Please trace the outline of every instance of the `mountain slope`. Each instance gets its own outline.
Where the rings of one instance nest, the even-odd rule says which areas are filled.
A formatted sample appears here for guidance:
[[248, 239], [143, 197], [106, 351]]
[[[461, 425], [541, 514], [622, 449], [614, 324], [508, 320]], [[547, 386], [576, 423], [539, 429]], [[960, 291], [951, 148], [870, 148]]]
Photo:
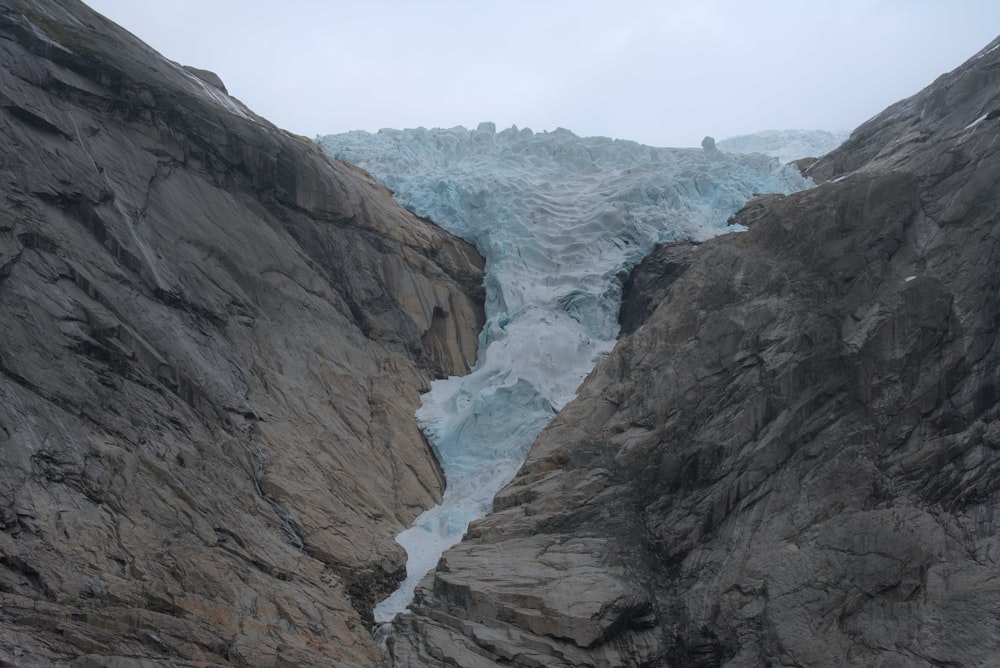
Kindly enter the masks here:
[[392, 649], [396, 665], [527, 666], [992, 665], [1000, 654], [994, 614], [1000, 604], [997, 579], [1000, 423], [997, 386], [1000, 381], [1000, 154], [998, 142], [1000, 62], [999, 39], [961, 67], [862, 126], [839, 148], [813, 166], [813, 173], [833, 181], [796, 195], [760, 197], [736, 216], [750, 231], [692, 244], [663, 245], [633, 273], [623, 301], [626, 335], [534, 444], [521, 471], [497, 497], [493, 514], [476, 523], [418, 588], [414, 612], [397, 617]]
[[482, 320], [482, 260], [472, 247], [401, 209], [367, 173], [324, 156], [312, 143], [279, 130], [227, 95], [216, 76], [170, 62], [78, 2], [1, 0], [0, 10], [0, 560], [0, 664], [49, 665], [76, 659], [75, 665], [291, 664], [377, 665], [381, 658], [367, 631], [372, 606], [401, 576], [404, 554], [392, 537], [441, 496], [442, 474], [411, 416], [431, 379], [465, 372], [474, 360]]

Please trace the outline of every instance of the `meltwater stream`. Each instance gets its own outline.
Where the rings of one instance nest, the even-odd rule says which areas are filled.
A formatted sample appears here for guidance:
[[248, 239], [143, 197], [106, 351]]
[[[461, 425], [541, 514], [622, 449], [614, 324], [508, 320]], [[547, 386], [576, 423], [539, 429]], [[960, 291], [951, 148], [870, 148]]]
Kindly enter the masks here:
[[419, 517], [396, 539], [408, 552], [407, 577], [402, 587], [375, 608], [376, 621], [389, 621], [410, 604], [417, 582], [435, 565], [443, 551], [460, 540], [470, 521], [489, 513], [495, 493], [515, 475], [536, 435], [573, 394], [597, 361], [611, 350], [618, 332], [617, 318], [622, 286], [630, 270], [659, 242], [680, 239], [701, 240], [727, 230], [726, 220], [756, 192], [791, 192], [809, 185], [796, 171], [762, 155], [728, 155], [712, 149], [664, 149], [604, 138], [581, 138], [566, 130], [542, 133], [511, 128], [498, 133], [488, 122], [471, 131], [464, 128], [346, 133], [317, 139], [327, 154], [364, 166], [393, 191], [402, 205], [476, 245], [486, 260], [486, 324], [480, 336], [477, 364], [468, 375], [435, 381], [417, 413], [418, 422], [435, 449], [448, 483], [442, 503]]

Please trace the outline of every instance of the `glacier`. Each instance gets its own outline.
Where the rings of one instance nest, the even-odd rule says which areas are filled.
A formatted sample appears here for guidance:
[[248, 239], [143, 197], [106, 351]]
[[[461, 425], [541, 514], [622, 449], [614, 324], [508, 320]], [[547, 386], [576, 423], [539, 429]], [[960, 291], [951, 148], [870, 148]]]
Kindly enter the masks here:
[[718, 149], [728, 153], [759, 153], [778, 158], [780, 162], [786, 163], [797, 159], [809, 157], [818, 158], [842, 144], [850, 135], [845, 131], [834, 132], [822, 130], [766, 130], [754, 133], [725, 138], [717, 143]]
[[474, 128], [357, 131], [315, 138], [326, 154], [364, 167], [392, 191], [406, 208], [475, 244], [486, 260], [486, 323], [480, 336], [477, 362], [468, 375], [434, 381], [415, 416], [440, 461], [447, 481], [442, 503], [419, 516], [397, 539], [408, 553], [407, 576], [402, 586], [374, 609], [376, 622], [388, 622], [411, 603], [418, 581], [435, 566], [442, 552], [461, 539], [470, 522], [490, 512], [494, 495], [516, 474], [537, 434], [570, 399], [591, 369], [615, 344], [622, 287], [631, 269], [661, 241], [705, 239], [729, 230], [726, 220], [757, 192], [793, 192], [813, 185], [792, 168], [762, 154], [735, 155], [716, 150], [655, 148], [633, 142], [599, 137], [582, 138], [565, 129], [539, 133], [514, 127], [498, 132], [491, 122]]

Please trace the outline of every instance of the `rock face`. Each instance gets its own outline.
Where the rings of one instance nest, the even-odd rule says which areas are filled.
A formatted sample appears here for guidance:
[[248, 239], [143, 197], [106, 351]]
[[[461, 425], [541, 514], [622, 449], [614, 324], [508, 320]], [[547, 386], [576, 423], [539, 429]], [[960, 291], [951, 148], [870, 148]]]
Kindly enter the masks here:
[[570, 403], [539, 437], [519, 475], [497, 496], [494, 513], [476, 524], [423, 581], [412, 613], [397, 618], [393, 649], [396, 666], [642, 666], [995, 665], [1000, 658], [998, 556], [1000, 548], [1000, 224], [1000, 38], [963, 66], [859, 128], [844, 145], [812, 166], [811, 173], [831, 181], [813, 190], [757, 203], [737, 216], [750, 230], [693, 245], [663, 245], [635, 271], [624, 298], [622, 339]]
[[75, 0], [0, 1], [0, 621], [0, 663], [22, 665], [379, 665], [382, 659], [367, 629], [372, 604], [402, 576], [404, 554], [392, 537], [441, 495], [442, 476], [412, 417], [420, 394], [434, 377], [464, 373], [473, 361], [482, 320], [482, 260], [473, 248], [403, 210], [365, 172], [325, 157], [310, 141], [280, 131], [228, 96], [215, 74], [172, 64]]

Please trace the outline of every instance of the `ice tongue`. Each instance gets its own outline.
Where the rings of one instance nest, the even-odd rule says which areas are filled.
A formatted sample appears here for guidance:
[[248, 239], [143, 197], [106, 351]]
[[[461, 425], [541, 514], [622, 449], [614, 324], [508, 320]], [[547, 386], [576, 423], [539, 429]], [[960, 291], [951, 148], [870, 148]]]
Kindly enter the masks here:
[[488, 513], [495, 493], [514, 476], [539, 430], [571, 399], [582, 380], [614, 344], [622, 284], [630, 269], [659, 242], [684, 239], [699, 241], [727, 230], [726, 221], [754, 192], [792, 192], [810, 185], [795, 170], [763, 155], [729, 155], [717, 150], [656, 148], [607, 138], [581, 138], [566, 130], [542, 133], [512, 128], [498, 132], [490, 122], [470, 131], [464, 128], [346, 133], [319, 138], [320, 145], [331, 155], [363, 166], [389, 187], [406, 207], [477, 245], [486, 260], [486, 324], [481, 336], [477, 363], [469, 375], [435, 381], [417, 413], [417, 420], [435, 449], [446, 476], [447, 488], [442, 504], [423, 513], [396, 539], [408, 552], [407, 576], [402, 586], [375, 609], [376, 621], [388, 621], [410, 604], [417, 582], [436, 564], [443, 551], [460, 540], [470, 521]]

